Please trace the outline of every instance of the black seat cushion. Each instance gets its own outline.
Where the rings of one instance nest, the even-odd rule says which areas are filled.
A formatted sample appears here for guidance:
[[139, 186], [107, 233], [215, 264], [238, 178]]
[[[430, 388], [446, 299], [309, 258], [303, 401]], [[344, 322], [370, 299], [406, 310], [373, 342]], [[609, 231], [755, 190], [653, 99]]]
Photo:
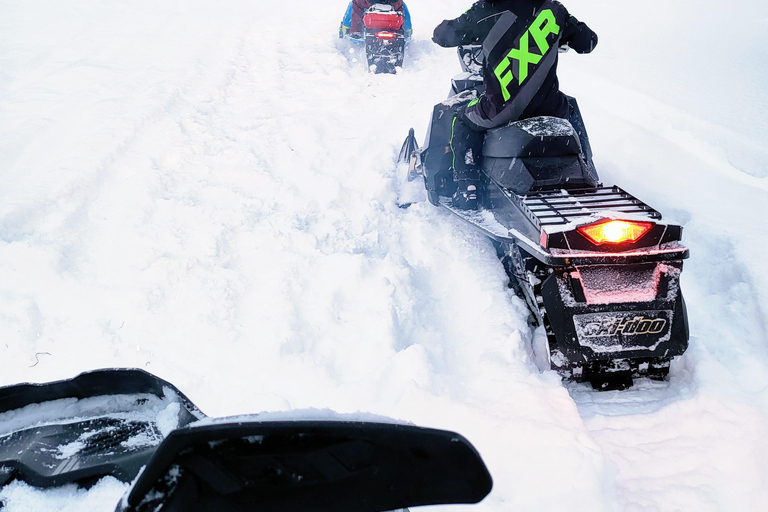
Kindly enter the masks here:
[[485, 136], [483, 150], [483, 156], [495, 158], [557, 157], [559, 156], [578, 155], [582, 152], [577, 133], [567, 120], [555, 117], [543, 116], [516, 121], [500, 127], [488, 130]]

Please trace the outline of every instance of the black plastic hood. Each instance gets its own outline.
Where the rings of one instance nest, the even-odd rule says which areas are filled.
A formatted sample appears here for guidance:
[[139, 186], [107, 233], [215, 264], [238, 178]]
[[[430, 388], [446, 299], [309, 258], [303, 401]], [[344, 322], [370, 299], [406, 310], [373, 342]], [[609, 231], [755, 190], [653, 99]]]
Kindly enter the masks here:
[[228, 512], [257, 510], [261, 512], [378, 512], [422, 505], [479, 502], [491, 491], [492, 480], [478, 453], [466, 439], [456, 433], [397, 424], [330, 421], [300, 421], [274, 422], [218, 420], [211, 424], [189, 426], [172, 432], [159, 448], [128, 494], [116, 509], [120, 512]]

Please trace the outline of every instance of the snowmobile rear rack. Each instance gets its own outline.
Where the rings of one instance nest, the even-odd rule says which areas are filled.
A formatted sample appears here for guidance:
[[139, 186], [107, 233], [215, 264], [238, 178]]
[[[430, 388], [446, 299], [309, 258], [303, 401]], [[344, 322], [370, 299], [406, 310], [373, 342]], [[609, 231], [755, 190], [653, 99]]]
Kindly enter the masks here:
[[541, 227], [579, 223], [589, 220], [595, 213], [606, 212], [646, 216], [652, 220], [659, 220], [663, 217], [659, 212], [614, 184], [610, 187], [603, 187], [580, 189], [570, 189], [566, 191], [548, 191], [535, 193], [522, 196], [522, 207], [530, 211], [530, 218]]
[[[678, 243], [682, 233], [681, 227], [675, 224], [657, 224], [655, 235], [644, 238], [644, 244], [628, 245], [619, 250], [615, 250], [573, 245], [575, 227], [603, 218], [615, 217], [656, 222], [661, 219], [661, 213], [617, 186], [535, 192], [524, 195], [518, 195], [490, 181], [487, 189], [493, 208], [481, 210], [460, 210], [452, 207], [450, 198], [440, 198], [439, 205], [463, 220], [480, 229], [493, 240], [502, 243], [518, 245], [544, 263], [553, 266], [591, 265], [598, 264], [627, 264], [654, 261], [682, 260], [688, 258], [688, 249]], [[655, 244], [648, 246], [647, 241], [653, 239]]]

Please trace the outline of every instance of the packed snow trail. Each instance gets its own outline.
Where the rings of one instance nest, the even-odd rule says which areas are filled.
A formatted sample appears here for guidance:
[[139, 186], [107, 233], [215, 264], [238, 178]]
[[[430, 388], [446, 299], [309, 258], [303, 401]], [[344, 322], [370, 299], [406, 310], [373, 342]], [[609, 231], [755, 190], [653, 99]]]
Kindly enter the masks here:
[[[396, 206], [399, 183], [392, 161], [410, 125], [422, 139], [432, 105], [443, 97], [458, 66], [454, 51], [440, 49], [428, 41], [432, 26], [467, 9], [467, 1], [415, 1], [409, 4], [416, 29], [403, 72], [395, 76], [371, 75], [335, 34], [345, 2], [323, 9], [232, 1], [213, 7], [205, 2], [80, 2], [77, 10], [46, 1], [0, 4], [0, 303], [4, 384], [65, 378], [96, 367], [139, 366], [173, 382], [211, 416], [308, 408], [369, 412], [463, 433], [480, 450], [495, 480], [494, 491], [476, 510], [730, 510], [756, 510], [766, 499], [768, 408], [768, 346], [765, 323], [768, 274], [763, 263], [768, 206], [764, 184], [754, 169], [767, 164], [759, 149], [749, 155], [750, 166], [737, 167], [712, 146], [710, 124], [678, 102], [656, 98], [639, 84], [633, 88], [609, 71], [644, 58], [639, 41], [650, 34], [613, 24], [605, 2], [570, 1], [568, 7], [602, 36], [595, 55], [562, 55], [562, 88], [579, 98], [603, 181], [618, 183], [683, 225], [692, 254], [682, 278], [692, 323], [691, 350], [673, 366], [669, 384], [641, 381], [630, 392], [598, 394], [535, 368], [525, 307], [505, 286], [505, 275], [488, 240], [422, 201], [404, 210]], [[42, 492], [15, 483], [0, 492], [7, 510], [110, 510], [126, 486], [108, 478], [88, 492], [68, 488]], [[655, 5], [630, 7], [650, 18]], [[744, 224], [744, 208], [755, 221]]]

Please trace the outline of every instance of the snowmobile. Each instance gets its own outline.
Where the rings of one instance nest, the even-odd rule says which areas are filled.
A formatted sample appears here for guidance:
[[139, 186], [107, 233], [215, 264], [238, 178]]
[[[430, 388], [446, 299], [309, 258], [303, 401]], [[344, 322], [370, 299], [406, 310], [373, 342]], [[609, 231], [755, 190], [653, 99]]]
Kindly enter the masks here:
[[364, 30], [363, 35], [365, 43], [367, 61], [369, 68], [377, 73], [395, 73], [398, 67], [402, 67], [404, 58], [405, 48], [407, 41], [404, 26], [405, 19], [403, 15], [393, 9], [391, 5], [383, 4], [374, 4], [366, 12], [363, 18]]
[[671, 358], [682, 355], [687, 348], [689, 335], [686, 307], [679, 285], [683, 262], [689, 256], [689, 250], [681, 244], [682, 226], [663, 221], [660, 213], [617, 185], [602, 186], [595, 171], [588, 139], [574, 98], [567, 98], [576, 115], [573, 125], [565, 118], [540, 117], [515, 121], [486, 132], [482, 152], [482, 176], [484, 188], [477, 211], [453, 208], [451, 198], [457, 186], [453, 179], [449, 147], [452, 118], [451, 103], [465, 95], [477, 95], [483, 91], [481, 45], [458, 49], [463, 72], [453, 78], [450, 100], [435, 106], [425, 144], [419, 149], [412, 128], [402, 147], [398, 161], [408, 163], [408, 180], [422, 175], [429, 201], [485, 233], [493, 242], [516, 293], [525, 300], [532, 314], [532, 323], [545, 328], [549, 366], [567, 380], [588, 381], [597, 389], [623, 389], [633, 385], [633, 378], [644, 377], [661, 380], [668, 375]]
[[398, 68], [403, 66], [405, 50], [409, 37], [410, 30], [406, 30], [406, 22], [404, 14], [397, 11], [389, 4], [383, 2], [374, 4], [367, 9], [363, 17], [363, 31], [361, 39], [345, 36], [348, 40], [365, 45], [366, 58], [369, 70], [378, 73], [394, 74]]
[[42, 384], [22, 384], [0, 388], [0, 488], [17, 479], [42, 489], [73, 483], [86, 487], [109, 475], [132, 485], [116, 506], [116, 512], [228, 512], [251, 511], [365, 512], [403, 510], [407, 507], [435, 504], [468, 504], [480, 502], [492, 489], [491, 477], [478, 453], [468, 441], [457, 433], [392, 423], [348, 420], [343, 416], [333, 420], [265, 419], [261, 414], [226, 418], [209, 418], [172, 384], [139, 369], [105, 369], [85, 373], [67, 380]]

